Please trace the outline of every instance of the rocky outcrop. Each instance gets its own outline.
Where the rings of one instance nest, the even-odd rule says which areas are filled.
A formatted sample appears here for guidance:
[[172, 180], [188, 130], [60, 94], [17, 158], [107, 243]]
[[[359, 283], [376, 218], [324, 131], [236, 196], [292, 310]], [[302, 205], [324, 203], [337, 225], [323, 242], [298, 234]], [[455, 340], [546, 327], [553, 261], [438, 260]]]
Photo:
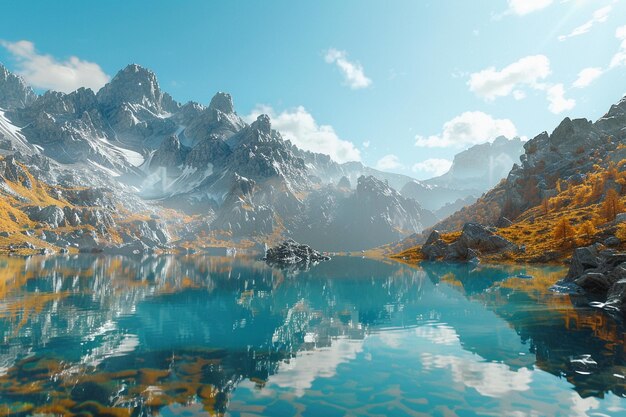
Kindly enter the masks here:
[[421, 252], [425, 259], [432, 261], [436, 260], [453, 261], [478, 261], [478, 257], [482, 254], [491, 254], [510, 251], [518, 251], [519, 249], [515, 244], [496, 234], [487, 228], [477, 223], [465, 223], [461, 234], [457, 240], [451, 243], [446, 243], [441, 237], [440, 233], [436, 230], [432, 232], [426, 242], [422, 247]]
[[603, 308], [609, 311], [626, 313], [626, 252], [619, 252], [613, 249], [601, 249], [602, 245], [596, 244], [590, 246], [578, 248], [574, 251], [567, 276], [557, 283], [554, 289], [567, 288], [577, 290], [602, 301], [594, 301], [591, 305]]
[[30, 178], [27, 174], [25, 169], [18, 163], [14, 155], [10, 155], [2, 160], [0, 160], [0, 176], [4, 177], [7, 180], [13, 182], [18, 183], [28, 189], [32, 189], [32, 182]]
[[310, 264], [330, 260], [331, 258], [320, 253], [309, 246], [304, 244], [299, 244], [292, 239], [288, 239], [280, 244], [267, 250], [264, 259], [267, 263], [278, 265], [305, 264]]
[[28, 215], [29, 219], [36, 222], [45, 223], [49, 225], [50, 227], [55, 228], [66, 225], [64, 211], [61, 207], [54, 205], [49, 206], [45, 207], [34, 206], [28, 207], [23, 211]]
[[125, 104], [136, 104], [155, 114], [160, 114], [167, 111], [171, 111], [176, 109], [177, 105], [168, 94], [161, 91], [160, 87], [155, 74], [153, 72], [135, 64], [131, 64], [122, 70], [118, 72], [114, 78], [98, 92], [97, 97], [98, 101], [103, 107], [106, 110], [119, 108]]

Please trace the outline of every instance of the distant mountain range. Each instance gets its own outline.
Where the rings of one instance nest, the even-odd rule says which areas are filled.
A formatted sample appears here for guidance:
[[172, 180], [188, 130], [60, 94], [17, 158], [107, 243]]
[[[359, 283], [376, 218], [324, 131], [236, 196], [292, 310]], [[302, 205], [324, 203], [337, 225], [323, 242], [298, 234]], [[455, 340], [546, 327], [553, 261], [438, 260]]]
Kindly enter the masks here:
[[[523, 144], [524, 152], [519, 163], [514, 164], [506, 178], [473, 204], [466, 207], [440, 222], [435, 227], [442, 231], [458, 230], [466, 221], [477, 221], [489, 225], [501, 225], [517, 218], [526, 211], [539, 205], [543, 200], [555, 197], [560, 193], [575, 185], [584, 184], [590, 174], [597, 172], [598, 168], [607, 170], [612, 164], [622, 170], [626, 167], [623, 163], [626, 158], [626, 96], [616, 104], [611, 106], [606, 114], [594, 122], [584, 119], [575, 119], [565, 118], [551, 133], [543, 132]], [[602, 189], [594, 191], [601, 196], [608, 188], [617, 187], [614, 180], [606, 181]], [[592, 184], [587, 184], [591, 195]], [[574, 205], [574, 201], [570, 201], [569, 205]]]
[[266, 241], [269, 237], [292, 236], [326, 250], [360, 250], [386, 243], [423, 230], [439, 220], [432, 211], [449, 209], [472, 201], [500, 180], [521, 152], [521, 140], [499, 138], [492, 144], [479, 145], [457, 155], [450, 171], [443, 176], [426, 181], [418, 181], [407, 176], [378, 171], [359, 162], [337, 163], [328, 156], [301, 150], [272, 128], [270, 118], [263, 114], [249, 125], [236, 113], [231, 95], [218, 92], [207, 106], [192, 102], [181, 104], [161, 89], [154, 73], [135, 64], [126, 67], [98, 92], [83, 88], [68, 94], [50, 91], [39, 96], [18, 77], [0, 65], [0, 155], [13, 155], [39, 180], [50, 185], [64, 187], [98, 187], [113, 190], [114, 205], [127, 205], [129, 200], [146, 210], [173, 209], [192, 220], [197, 227], [181, 233], [180, 239], [193, 239], [193, 233], [205, 232], [217, 241]]

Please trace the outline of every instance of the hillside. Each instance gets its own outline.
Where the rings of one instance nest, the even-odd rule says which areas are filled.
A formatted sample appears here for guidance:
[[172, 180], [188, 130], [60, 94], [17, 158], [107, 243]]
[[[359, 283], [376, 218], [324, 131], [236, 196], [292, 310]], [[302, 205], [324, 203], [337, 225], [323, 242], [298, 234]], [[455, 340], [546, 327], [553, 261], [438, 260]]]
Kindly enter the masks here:
[[65, 252], [103, 252], [125, 254], [135, 254], [164, 249], [171, 238], [163, 224], [147, 209], [142, 213], [132, 213], [129, 207], [125, 207], [116, 200], [115, 193], [107, 189], [52, 186], [36, 178], [28, 169], [13, 156], [0, 157], [0, 254], [23, 254]]
[[611, 162], [623, 169], [621, 163], [626, 157], [626, 96], [617, 104], [612, 106], [606, 114], [594, 123], [585, 119], [575, 119], [565, 118], [551, 134], [543, 132], [524, 144], [524, 153], [521, 157], [521, 163], [514, 165], [506, 178], [486, 193], [473, 204], [463, 208], [436, 224], [433, 228], [443, 232], [459, 230], [464, 223], [473, 221], [492, 226], [501, 226], [520, 217], [524, 212], [538, 205], [545, 199], [553, 198], [563, 190], [573, 185], [582, 184], [591, 186], [589, 174], [596, 172], [601, 168], [608, 169]]
[[[524, 248], [523, 252], [501, 252], [480, 256], [484, 260], [498, 262], [529, 262], [533, 263], [560, 262], [571, 256], [573, 250], [577, 247], [598, 243], [616, 249], [626, 249], [626, 223], [623, 215], [618, 214], [626, 208], [626, 161], [622, 161], [619, 166], [611, 163], [607, 169], [597, 165], [587, 176], [586, 181], [579, 183], [560, 182], [560, 192], [553, 197], [547, 198], [538, 205], [523, 212], [508, 226], [493, 228], [497, 234]], [[422, 244], [398, 252], [394, 257], [415, 262], [423, 259]], [[607, 209], [607, 194], [617, 195], [617, 213]], [[442, 238], [448, 242], [454, 242], [459, 238], [461, 226], [456, 231], [443, 233]], [[611, 242], [612, 237], [616, 237], [620, 240]]]

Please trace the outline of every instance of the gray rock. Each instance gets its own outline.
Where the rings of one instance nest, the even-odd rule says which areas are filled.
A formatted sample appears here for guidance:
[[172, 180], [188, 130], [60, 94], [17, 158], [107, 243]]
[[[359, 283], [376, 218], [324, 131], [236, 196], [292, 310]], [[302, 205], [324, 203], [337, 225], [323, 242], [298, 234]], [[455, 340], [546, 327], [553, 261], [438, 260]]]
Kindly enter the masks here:
[[326, 256], [306, 245], [297, 243], [293, 239], [289, 239], [278, 245], [267, 250], [264, 259], [267, 262], [271, 264], [281, 265], [298, 264], [309, 264], [330, 260], [330, 257]]
[[582, 275], [585, 271], [598, 268], [599, 264], [598, 252], [595, 246], [589, 246], [575, 249], [570, 265], [570, 268], [566, 277], [566, 280], [572, 281], [576, 278]]
[[606, 301], [605, 308], [620, 311], [626, 314], [626, 266], [622, 265], [611, 272], [611, 279], [614, 283], [608, 291]]
[[612, 249], [598, 252], [596, 244], [588, 247], [578, 248], [574, 251], [567, 276], [556, 284], [556, 288], [561, 286], [576, 285], [584, 292], [607, 297], [605, 302], [594, 302], [593, 305], [612, 311], [620, 311], [626, 314], [626, 254]]
[[51, 205], [46, 207], [32, 206], [28, 207], [23, 211], [28, 215], [29, 219], [33, 221], [40, 222], [48, 224], [51, 228], [56, 228], [60, 226], [65, 226], [65, 215], [64, 211], [60, 206]]
[[594, 272], [587, 272], [582, 275], [574, 280], [575, 283], [585, 290], [591, 293], [602, 293], [607, 291], [611, 287], [611, 283], [608, 277], [602, 273]]
[[606, 238], [603, 242], [605, 246], [610, 247], [616, 247], [620, 245], [621, 244], [621, 240], [618, 238], [614, 236], [613, 236]]
[[514, 250], [519, 250], [516, 245], [496, 234], [488, 228], [476, 223], [466, 223], [459, 238], [455, 242], [448, 244], [442, 241], [438, 232], [433, 231], [421, 249], [422, 253], [426, 259], [431, 260], [442, 259], [446, 261], [467, 261], [473, 259], [477, 259], [481, 253], [486, 254]]
[[103, 253], [113, 255], [125, 255], [123, 256], [141, 255], [152, 252], [151, 250], [146, 244], [139, 240], [136, 240], [132, 242], [119, 245], [114, 245], [106, 246], [102, 248]]
[[15, 182], [23, 186], [28, 189], [32, 189], [32, 183], [29, 177], [24, 169], [18, 162], [15, 155], [10, 155], [0, 161], [0, 175], [9, 181]]

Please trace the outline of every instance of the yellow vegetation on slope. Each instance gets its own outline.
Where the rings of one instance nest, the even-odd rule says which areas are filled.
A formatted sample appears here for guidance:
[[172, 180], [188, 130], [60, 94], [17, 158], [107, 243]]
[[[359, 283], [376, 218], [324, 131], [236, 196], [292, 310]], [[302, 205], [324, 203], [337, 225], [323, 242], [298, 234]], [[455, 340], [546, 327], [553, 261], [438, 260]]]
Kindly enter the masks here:
[[[580, 184], [563, 184], [558, 187], [559, 192], [555, 197], [542, 201], [539, 205], [526, 211], [516, 218], [514, 223], [510, 226], [498, 229], [497, 233], [518, 245], [525, 247], [525, 253], [516, 253], [496, 254], [482, 259], [496, 261], [536, 262], [546, 259], [546, 254], [550, 254], [552, 260], [561, 260], [569, 256], [574, 247], [588, 245], [596, 241], [596, 236], [615, 235], [622, 240], [622, 247], [626, 247], [626, 225], [622, 224], [616, 226], [612, 222], [617, 214], [623, 210], [626, 205], [626, 171], [618, 172], [624, 162], [617, 165], [611, 164], [606, 169], [596, 165], [595, 171], [587, 175], [586, 180]], [[393, 256], [409, 262], [416, 262], [422, 260], [421, 247], [417, 246], [399, 253]], [[460, 232], [442, 233], [442, 239], [447, 243], [455, 241], [460, 236]], [[480, 219], [462, 219], [466, 221], [480, 221]], [[458, 216], [454, 221], [460, 221], [462, 217]]]

